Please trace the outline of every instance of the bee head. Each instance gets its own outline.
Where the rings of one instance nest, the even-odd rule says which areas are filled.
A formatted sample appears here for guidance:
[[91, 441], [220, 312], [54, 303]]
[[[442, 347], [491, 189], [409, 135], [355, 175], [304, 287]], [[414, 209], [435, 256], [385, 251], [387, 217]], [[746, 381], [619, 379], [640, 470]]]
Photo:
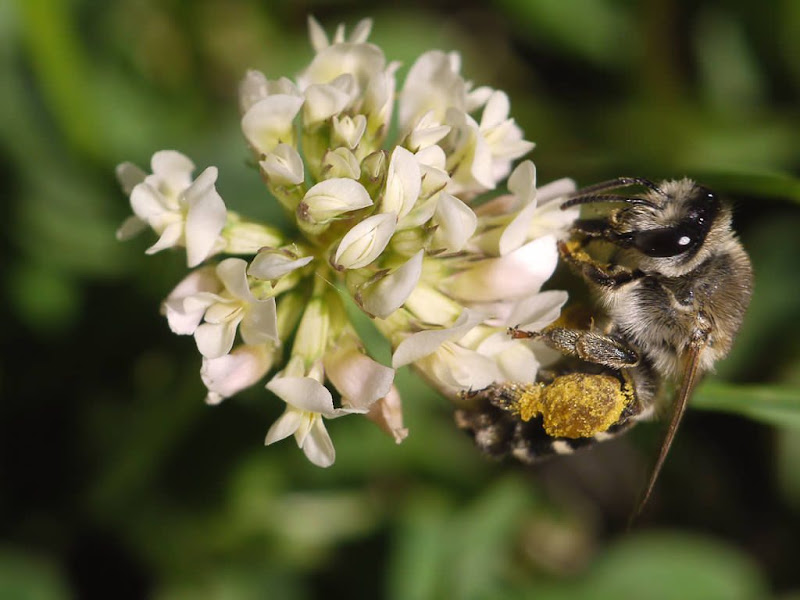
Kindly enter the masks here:
[[603, 237], [620, 247], [640, 253], [642, 268], [676, 275], [695, 264], [706, 254], [701, 251], [715, 228], [728, 230], [730, 216], [715, 193], [689, 179], [663, 181], [657, 185], [642, 179], [636, 179], [630, 183], [647, 187], [647, 192], [640, 197], [614, 194], [578, 193], [564, 203], [562, 207], [585, 203], [602, 202], [624, 203], [625, 206], [612, 212], [608, 218], [608, 227], [604, 232]]
[[[646, 256], [653, 258], [681, 258], [687, 260], [694, 256], [705, 241], [720, 212], [721, 204], [715, 193], [687, 179], [663, 182], [659, 188], [664, 194], [659, 197], [651, 199], [653, 204], [644, 204], [634, 205], [620, 212], [617, 222], [621, 225], [619, 233], [619, 245], [634, 248]], [[651, 192], [649, 196], [656, 196], [656, 192]]]

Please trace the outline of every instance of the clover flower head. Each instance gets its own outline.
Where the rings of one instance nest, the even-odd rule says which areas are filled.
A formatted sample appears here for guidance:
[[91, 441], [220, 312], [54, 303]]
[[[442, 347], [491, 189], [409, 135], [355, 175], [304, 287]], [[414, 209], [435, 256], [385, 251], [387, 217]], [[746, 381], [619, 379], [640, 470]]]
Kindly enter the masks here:
[[[567, 296], [563, 291], [540, 291], [557, 264], [556, 241], [564, 236], [577, 211], [560, 211], [558, 199], [575, 188], [567, 179], [537, 189], [533, 162], [512, 163], [533, 148], [510, 115], [510, 100], [503, 91], [474, 86], [462, 76], [459, 54], [427, 51], [414, 62], [400, 87], [395, 79], [399, 63], [387, 60], [382, 49], [368, 40], [373, 23], [362, 20], [348, 35], [342, 26], [330, 38], [313, 18], [308, 21], [314, 56], [297, 77], [272, 79], [257, 71], [247, 71], [238, 89], [242, 129], [270, 198], [276, 201], [294, 225], [291, 234], [227, 209], [215, 188], [217, 169], [209, 167], [193, 180], [194, 163], [174, 150], [155, 153], [149, 174], [126, 162], [116, 172], [135, 214], [117, 232], [124, 239], [149, 227], [160, 237], [148, 252], [184, 247], [191, 272], [171, 292], [161, 307], [173, 332], [193, 336], [202, 358], [201, 378], [208, 389], [206, 401], [213, 405], [263, 380], [276, 367], [266, 386], [284, 405], [284, 412], [267, 431], [267, 445], [291, 436], [313, 464], [329, 467], [336, 457], [325, 421], [354, 413], [367, 416], [399, 443], [406, 437], [400, 395], [394, 384], [395, 370], [410, 364], [447, 395], [502, 380], [533, 381], [541, 361], [536, 344], [506, 336], [508, 325], [532, 324], [541, 329], [556, 319]], [[391, 366], [370, 358], [344, 308], [353, 301], [394, 346]], [[476, 206], [475, 198], [502, 185], [507, 178], [508, 192]]]

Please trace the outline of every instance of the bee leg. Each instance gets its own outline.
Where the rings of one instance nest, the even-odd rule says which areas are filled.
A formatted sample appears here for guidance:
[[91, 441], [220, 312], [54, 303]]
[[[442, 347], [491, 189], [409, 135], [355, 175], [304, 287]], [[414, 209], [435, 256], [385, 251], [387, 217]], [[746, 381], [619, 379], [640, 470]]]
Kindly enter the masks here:
[[527, 464], [558, 454], [570, 454], [578, 448], [609, 439], [632, 426], [638, 409], [632, 384], [628, 378], [617, 374], [591, 374], [574, 372], [558, 376], [548, 383], [521, 383], [509, 382], [497, 383], [478, 391], [463, 392], [462, 398], [472, 406], [456, 411], [456, 421], [459, 427], [471, 433], [477, 446], [485, 453], [497, 457], [509, 455]]
[[583, 242], [575, 239], [568, 242], [559, 242], [558, 249], [562, 259], [580, 273], [585, 280], [598, 286], [609, 288], [616, 288], [642, 277], [644, 273], [638, 270], [632, 270], [618, 264], [602, 264], [596, 261], [582, 248]]
[[509, 329], [510, 335], [516, 339], [528, 338], [540, 341], [567, 356], [573, 356], [590, 363], [596, 364], [616, 370], [633, 367], [639, 364], [640, 359], [638, 353], [616, 336], [590, 331], [557, 327], [552, 327], [540, 332], [529, 332], [514, 328]]

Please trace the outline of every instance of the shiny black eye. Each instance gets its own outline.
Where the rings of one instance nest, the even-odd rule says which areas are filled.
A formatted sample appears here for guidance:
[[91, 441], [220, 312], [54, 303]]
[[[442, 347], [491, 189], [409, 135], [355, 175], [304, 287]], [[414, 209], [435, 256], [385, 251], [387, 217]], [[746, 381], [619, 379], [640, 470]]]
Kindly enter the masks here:
[[696, 246], [698, 240], [691, 228], [681, 227], [639, 231], [633, 234], [632, 245], [647, 256], [656, 257], [669, 257], [679, 255]]
[[699, 192], [688, 204], [687, 211], [675, 226], [671, 227], [639, 231], [626, 235], [626, 242], [628, 246], [633, 246], [647, 256], [659, 258], [676, 256], [689, 252], [693, 252], [702, 244], [709, 232], [712, 224], [720, 211], [720, 202], [714, 193], [705, 188], [699, 187]]

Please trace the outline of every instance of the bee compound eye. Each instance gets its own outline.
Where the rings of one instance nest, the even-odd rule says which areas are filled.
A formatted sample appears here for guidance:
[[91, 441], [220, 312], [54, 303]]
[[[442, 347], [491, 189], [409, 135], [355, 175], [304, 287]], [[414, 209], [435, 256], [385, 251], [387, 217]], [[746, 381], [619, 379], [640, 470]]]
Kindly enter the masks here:
[[690, 232], [680, 228], [663, 228], [661, 229], [648, 230], [635, 232], [633, 246], [644, 254], [651, 257], [667, 257], [676, 256], [683, 253], [692, 248], [695, 244], [695, 238]]

